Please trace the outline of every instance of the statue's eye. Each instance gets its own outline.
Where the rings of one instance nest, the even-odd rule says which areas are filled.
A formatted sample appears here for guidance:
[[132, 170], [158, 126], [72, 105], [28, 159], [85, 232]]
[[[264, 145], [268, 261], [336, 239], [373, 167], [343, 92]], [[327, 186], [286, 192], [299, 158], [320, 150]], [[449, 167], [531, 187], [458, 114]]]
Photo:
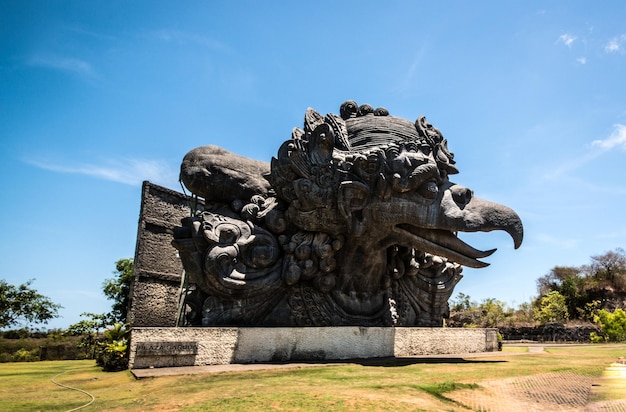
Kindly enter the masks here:
[[428, 199], [433, 199], [437, 196], [439, 189], [437, 184], [434, 180], [430, 180], [419, 187], [417, 191], [420, 195]]
[[230, 224], [223, 224], [218, 226], [217, 230], [220, 244], [234, 244], [241, 235], [239, 228], [237, 226]]
[[420, 152], [427, 156], [431, 154], [432, 150], [430, 146], [424, 145], [425, 146], [420, 146]]

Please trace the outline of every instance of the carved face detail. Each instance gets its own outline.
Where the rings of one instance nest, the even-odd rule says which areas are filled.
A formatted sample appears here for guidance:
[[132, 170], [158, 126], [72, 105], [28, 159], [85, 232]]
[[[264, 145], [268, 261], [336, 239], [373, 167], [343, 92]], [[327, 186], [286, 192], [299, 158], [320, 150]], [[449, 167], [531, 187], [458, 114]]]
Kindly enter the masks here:
[[226, 217], [208, 212], [203, 212], [198, 217], [195, 226], [200, 230], [195, 243], [203, 243], [199, 238], [206, 242], [202, 247], [205, 251], [202, 263], [204, 276], [203, 283], [209, 286], [208, 290], [228, 290], [230, 295], [237, 290], [249, 292], [254, 290], [255, 285], [264, 285], [280, 278], [279, 261], [281, 250], [276, 241], [275, 237], [267, 231], [248, 222]]
[[431, 148], [427, 144], [422, 144], [415, 148], [411, 149], [404, 147], [397, 153], [391, 153], [389, 164], [392, 174], [390, 179], [392, 191], [403, 193], [408, 192], [417, 192], [427, 199], [433, 199], [437, 196], [438, 186], [441, 180], [440, 172], [435, 161]]
[[455, 234], [459, 231], [481, 231], [504, 230], [513, 237], [516, 249], [521, 244], [523, 233], [521, 221], [515, 212], [504, 206], [484, 201], [474, 197], [472, 191], [449, 181], [448, 175], [458, 173], [454, 160], [441, 133], [421, 117], [414, 123], [387, 115], [380, 111], [346, 111], [342, 109], [343, 118], [332, 114], [323, 117], [310, 109], [305, 118], [305, 130], [295, 130], [291, 141], [285, 143], [272, 163], [271, 181], [278, 194], [290, 203], [288, 215], [294, 223], [304, 230], [321, 231], [335, 235], [344, 234], [386, 247], [396, 244], [440, 256], [470, 267], [480, 267], [488, 265], [478, 259], [491, 255], [495, 250], [479, 251], [459, 240]]

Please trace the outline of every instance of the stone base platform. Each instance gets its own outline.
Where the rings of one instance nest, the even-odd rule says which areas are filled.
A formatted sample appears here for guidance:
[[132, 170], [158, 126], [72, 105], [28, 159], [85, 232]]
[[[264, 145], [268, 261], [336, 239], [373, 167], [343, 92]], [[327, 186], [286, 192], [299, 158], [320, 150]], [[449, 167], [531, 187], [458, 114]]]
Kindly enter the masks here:
[[129, 366], [132, 369], [167, 367], [279, 362], [318, 361], [394, 357], [405, 357], [442, 354], [471, 353], [497, 351], [497, 329], [433, 328], [405, 327], [354, 327], [257, 328], [253, 327], [222, 327], [178, 328], [137, 327], [132, 329]]

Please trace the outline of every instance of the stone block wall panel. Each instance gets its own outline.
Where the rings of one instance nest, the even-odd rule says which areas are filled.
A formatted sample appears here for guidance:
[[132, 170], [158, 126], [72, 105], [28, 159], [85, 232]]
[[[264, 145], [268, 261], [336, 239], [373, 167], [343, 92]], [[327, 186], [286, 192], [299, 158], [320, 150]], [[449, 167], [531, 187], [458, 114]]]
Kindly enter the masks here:
[[188, 197], [181, 193], [144, 181], [142, 188], [141, 204], [134, 264], [134, 275], [131, 287], [131, 299], [128, 319], [132, 327], [157, 327], [176, 326], [178, 313], [178, 297], [180, 292], [183, 269], [176, 249], [171, 245], [173, 228], [180, 225], [180, 220], [191, 213]]
[[497, 329], [412, 328], [372, 327], [287, 327], [283, 328], [219, 327], [178, 327], [174, 328], [134, 328], [131, 333], [130, 369], [157, 367], [167, 367], [280, 362], [319, 361], [397, 357], [410, 357], [447, 354], [461, 354], [497, 351]]

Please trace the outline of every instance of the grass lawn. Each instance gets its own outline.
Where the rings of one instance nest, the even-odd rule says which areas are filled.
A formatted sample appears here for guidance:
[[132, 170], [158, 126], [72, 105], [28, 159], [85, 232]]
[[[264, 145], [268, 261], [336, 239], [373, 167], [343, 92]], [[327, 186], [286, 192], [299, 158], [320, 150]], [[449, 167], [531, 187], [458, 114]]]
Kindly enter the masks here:
[[502, 350], [504, 352], [528, 352], [529, 350], [527, 346], [513, 346], [503, 345]]
[[[496, 354], [492, 357], [457, 359], [407, 358], [379, 364], [340, 364], [329, 366], [163, 377], [135, 380], [129, 371], [113, 373], [102, 372], [92, 361], [54, 361], [0, 364], [0, 410], [31, 411], [67, 411], [89, 402], [90, 398], [85, 394], [56, 386], [50, 380], [56, 376], [56, 381], [92, 393], [96, 400], [85, 411], [169, 411], [173, 410], [196, 411], [266, 411], [270, 410], [395, 411], [399, 410], [454, 411], [467, 410], [445, 395], [454, 389], [480, 390], [480, 381], [550, 372], [566, 371], [600, 378], [605, 368], [626, 352], [626, 345], [605, 345], [548, 347], [545, 354]], [[598, 393], [599, 399], [618, 399], [623, 386], [616, 385], [613, 389], [607, 387], [606, 393]]]

